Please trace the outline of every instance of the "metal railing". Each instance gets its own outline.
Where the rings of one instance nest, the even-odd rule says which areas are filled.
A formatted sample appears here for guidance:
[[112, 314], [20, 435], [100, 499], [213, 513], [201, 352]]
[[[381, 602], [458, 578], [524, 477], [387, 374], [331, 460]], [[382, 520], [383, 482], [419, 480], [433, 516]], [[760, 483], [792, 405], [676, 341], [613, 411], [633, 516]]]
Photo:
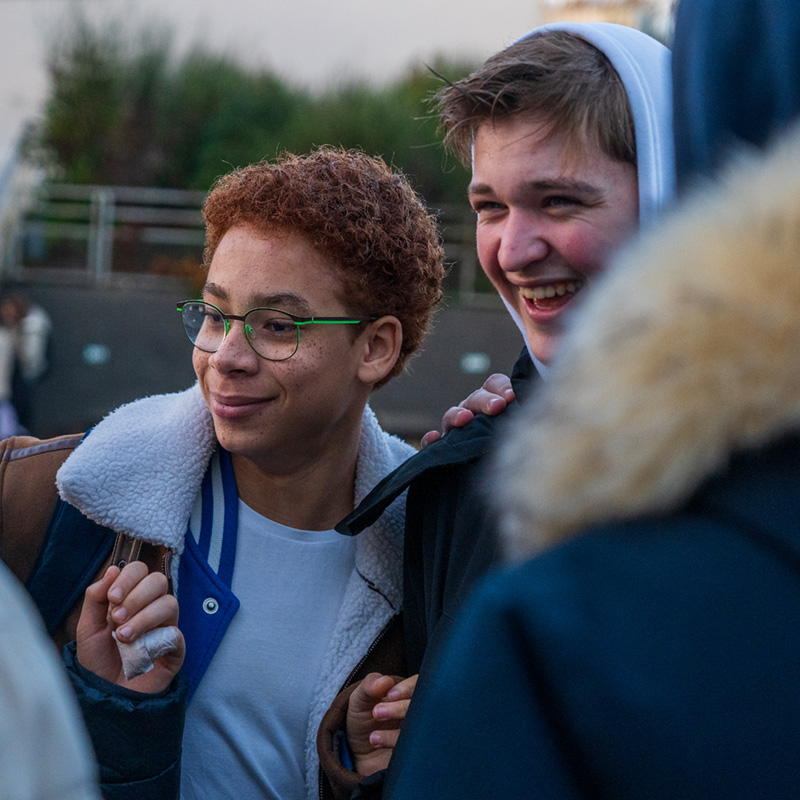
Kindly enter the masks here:
[[15, 279], [32, 280], [61, 272], [61, 277], [106, 284], [129, 273], [181, 276], [185, 275], [187, 263], [197, 265], [201, 260], [204, 237], [201, 208], [205, 192], [164, 189], [41, 183], [19, 222], [15, 238], [15, 256], [7, 269]]
[[[199, 280], [204, 234], [201, 206], [206, 196], [204, 192], [167, 189], [64, 184], [42, 182], [15, 200], [16, 218], [5, 234], [6, 255], [2, 262], [4, 278], [25, 282], [55, 281], [97, 285], [126, 284], [134, 275], [139, 286], [144, 276], [153, 279], [175, 278]], [[447, 294], [460, 304], [484, 305], [495, 300], [476, 259], [474, 218], [467, 206], [437, 208], [449, 270], [445, 285]]]

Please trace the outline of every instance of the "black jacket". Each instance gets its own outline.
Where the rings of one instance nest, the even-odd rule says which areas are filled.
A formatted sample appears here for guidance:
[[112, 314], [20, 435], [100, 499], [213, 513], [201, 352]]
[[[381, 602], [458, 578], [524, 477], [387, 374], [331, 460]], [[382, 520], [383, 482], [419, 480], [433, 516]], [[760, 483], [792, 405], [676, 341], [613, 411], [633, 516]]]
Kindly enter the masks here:
[[487, 457], [497, 445], [498, 439], [518, 409], [538, 374], [525, 348], [516, 362], [511, 377], [517, 399], [503, 415], [495, 416], [479, 415], [465, 427], [453, 430], [440, 440], [424, 448], [380, 482], [351, 514], [336, 526], [340, 534], [355, 535], [374, 522], [391, 502], [408, 488], [404, 553], [404, 619], [407, 663], [410, 675], [422, 671], [423, 658], [428, 662], [449, 629], [461, 604], [479, 577], [486, 573], [499, 559], [494, 514], [489, 511], [484, 484]]
[[[376, 485], [356, 509], [335, 527], [341, 534], [356, 535], [373, 523], [398, 496], [408, 489], [404, 545], [404, 588], [403, 611], [407, 675], [420, 674], [420, 684], [426, 681], [428, 669], [457, 616], [462, 603], [478, 579], [498, 563], [500, 556], [494, 514], [490, 512], [483, 486], [489, 459], [506, 427], [539, 377], [525, 348], [511, 371], [516, 400], [502, 416], [480, 416], [418, 452]], [[378, 773], [356, 788], [359, 777], [341, 764], [337, 742], [344, 727], [349, 690], [342, 692], [323, 719], [318, 739], [319, 762], [336, 798], [354, 797], [380, 798], [385, 774]]]

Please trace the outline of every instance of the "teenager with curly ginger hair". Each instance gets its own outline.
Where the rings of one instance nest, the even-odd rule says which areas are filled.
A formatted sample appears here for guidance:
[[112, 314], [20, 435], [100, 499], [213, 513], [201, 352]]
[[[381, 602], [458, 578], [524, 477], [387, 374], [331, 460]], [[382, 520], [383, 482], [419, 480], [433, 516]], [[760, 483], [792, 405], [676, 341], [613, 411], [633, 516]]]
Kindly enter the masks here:
[[[434, 220], [403, 176], [362, 153], [328, 148], [238, 170], [220, 179], [207, 200], [206, 280], [201, 297], [177, 304], [190, 342], [198, 384], [183, 393], [145, 398], [118, 409], [96, 426], [87, 438], [67, 437], [47, 442], [22, 437], [4, 442], [1, 472], [3, 556], [31, 589], [58, 642], [69, 642], [64, 653], [96, 748], [106, 798], [163, 798], [318, 797], [319, 776], [315, 740], [321, 715], [342, 688], [371, 670], [402, 671], [401, 631], [403, 502], [398, 503], [362, 537], [343, 537], [331, 529], [378, 480], [409, 456], [414, 448], [382, 431], [367, 403], [371, 391], [397, 373], [423, 338], [441, 293], [444, 259]], [[88, 583], [79, 621], [73, 608]]]

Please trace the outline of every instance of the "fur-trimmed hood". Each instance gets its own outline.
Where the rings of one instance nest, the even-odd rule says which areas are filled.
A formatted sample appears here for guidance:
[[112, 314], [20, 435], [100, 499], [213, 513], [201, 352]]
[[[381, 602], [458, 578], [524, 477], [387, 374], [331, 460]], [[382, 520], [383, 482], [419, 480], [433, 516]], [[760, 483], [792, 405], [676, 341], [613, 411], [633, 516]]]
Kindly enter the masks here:
[[715, 187], [701, 188], [651, 233], [626, 249], [588, 298], [562, 343], [547, 384], [516, 422], [495, 466], [494, 490], [505, 519], [506, 542], [512, 555], [527, 555], [568, 539], [591, 525], [668, 509], [686, 499], [705, 479], [725, 466], [733, 452], [759, 446], [800, 427], [800, 131], [794, 132], [765, 155], [739, 158]]

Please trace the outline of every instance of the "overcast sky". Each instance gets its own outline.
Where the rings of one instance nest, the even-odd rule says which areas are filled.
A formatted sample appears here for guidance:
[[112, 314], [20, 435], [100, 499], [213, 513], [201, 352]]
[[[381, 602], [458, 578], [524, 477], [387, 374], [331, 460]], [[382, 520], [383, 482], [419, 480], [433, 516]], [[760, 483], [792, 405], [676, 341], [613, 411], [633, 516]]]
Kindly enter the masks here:
[[356, 77], [384, 81], [396, 76], [414, 62], [427, 61], [439, 54], [483, 59], [539, 23], [538, 0], [322, 0], [106, 0], [0, 0], [0, 167], [24, 120], [36, 116], [48, 88], [43, 59], [50, 36], [79, 5], [91, 16], [117, 16], [138, 27], [144, 22], [162, 20], [174, 30], [178, 45], [184, 47], [198, 41], [248, 62], [268, 67], [299, 84], [322, 87], [339, 79]]

